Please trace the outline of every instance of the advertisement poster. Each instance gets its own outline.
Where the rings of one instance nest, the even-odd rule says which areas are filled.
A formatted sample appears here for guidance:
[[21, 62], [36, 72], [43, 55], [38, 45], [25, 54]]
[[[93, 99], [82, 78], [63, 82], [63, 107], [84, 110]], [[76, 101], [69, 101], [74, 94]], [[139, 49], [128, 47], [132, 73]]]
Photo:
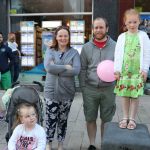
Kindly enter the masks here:
[[53, 37], [53, 33], [49, 31], [46, 31], [42, 32], [42, 57], [44, 57], [45, 51], [46, 51], [48, 47], [50, 42], [52, 42]]
[[74, 44], [84, 44], [84, 33], [78, 32], [76, 33], [71, 33], [71, 43]]
[[22, 58], [21, 65], [24, 66], [31, 66], [29, 67], [35, 66], [34, 56], [22, 56]]
[[85, 23], [84, 20], [74, 20], [70, 21], [70, 30], [73, 31], [80, 31], [84, 32]]
[[34, 32], [34, 21], [22, 21], [20, 24], [21, 33], [22, 32], [27, 32], [25, 33]]
[[22, 33], [21, 36], [21, 43], [34, 43], [34, 34], [32, 33]]
[[32, 44], [27, 44], [29, 45], [23, 44], [21, 45], [22, 49], [21, 49], [23, 54], [28, 55], [34, 55], [34, 50], [33, 52], [34, 48], [34, 45]]
[[150, 38], [150, 13], [142, 13], [144, 14], [140, 14], [141, 19], [141, 23], [139, 27], [139, 29], [144, 31], [147, 32], [147, 33]]

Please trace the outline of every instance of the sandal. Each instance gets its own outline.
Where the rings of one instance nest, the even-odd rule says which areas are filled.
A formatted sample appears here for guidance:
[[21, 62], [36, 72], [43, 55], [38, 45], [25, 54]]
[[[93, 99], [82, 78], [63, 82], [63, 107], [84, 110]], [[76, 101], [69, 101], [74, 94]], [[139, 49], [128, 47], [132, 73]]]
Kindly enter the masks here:
[[130, 118], [129, 121], [128, 126], [127, 124], [127, 129], [132, 130], [136, 128], [136, 121], [135, 120]]
[[128, 118], [124, 118], [119, 122], [119, 126], [122, 130], [123, 129], [127, 128], [128, 124], [128, 120], [129, 122]]

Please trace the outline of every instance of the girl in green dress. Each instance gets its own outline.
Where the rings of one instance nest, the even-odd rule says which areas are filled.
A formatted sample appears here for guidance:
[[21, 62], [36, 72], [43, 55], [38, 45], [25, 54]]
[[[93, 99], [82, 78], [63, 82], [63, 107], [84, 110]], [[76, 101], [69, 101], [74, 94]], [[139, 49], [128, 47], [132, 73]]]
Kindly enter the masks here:
[[114, 91], [117, 95], [123, 97], [122, 105], [123, 109], [123, 118], [119, 123], [119, 127], [122, 128], [135, 129], [136, 127], [135, 117], [136, 117], [138, 107], [139, 103], [139, 99], [138, 98], [143, 95], [144, 83], [146, 80], [150, 62], [150, 41], [146, 33], [142, 31], [139, 31], [138, 28], [140, 23], [140, 19], [139, 14], [136, 10], [132, 9], [130, 9], [125, 12], [124, 17], [124, 21], [127, 31], [127, 32], [122, 33], [118, 38], [115, 51], [115, 61], [114, 63], [115, 77], [117, 81]]

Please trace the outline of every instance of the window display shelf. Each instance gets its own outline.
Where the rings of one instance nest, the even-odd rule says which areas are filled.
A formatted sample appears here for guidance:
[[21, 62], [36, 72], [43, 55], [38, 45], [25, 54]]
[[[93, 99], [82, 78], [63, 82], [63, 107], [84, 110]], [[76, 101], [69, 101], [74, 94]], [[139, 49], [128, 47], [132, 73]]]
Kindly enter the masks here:
[[21, 65], [24, 67], [31, 67], [35, 66], [36, 62], [35, 64], [35, 38], [34, 39], [35, 34], [34, 31], [35, 33], [34, 28], [34, 21], [24, 21], [20, 22], [21, 40], [21, 51], [24, 55], [23, 57], [22, 55]]
[[83, 20], [71, 20], [70, 23], [71, 41], [71, 46], [78, 50], [79, 54], [80, 53], [83, 45], [85, 41], [84, 39], [85, 33], [85, 21]]

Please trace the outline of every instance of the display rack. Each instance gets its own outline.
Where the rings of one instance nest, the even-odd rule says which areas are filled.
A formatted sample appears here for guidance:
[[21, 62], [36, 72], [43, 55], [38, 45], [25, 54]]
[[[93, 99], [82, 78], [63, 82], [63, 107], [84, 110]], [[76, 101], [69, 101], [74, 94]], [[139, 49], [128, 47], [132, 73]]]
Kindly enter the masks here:
[[[83, 20], [71, 20], [70, 23], [70, 32], [71, 36], [70, 38], [71, 42], [71, 46], [76, 49], [77, 49], [80, 55], [81, 51], [83, 45], [85, 41], [84, 42], [85, 30], [85, 21]], [[76, 91], [80, 91], [79, 81], [78, 76], [75, 76], [75, 83]]]
[[83, 20], [71, 20], [70, 23], [71, 40], [71, 46], [78, 50], [79, 54], [81, 51], [82, 47], [84, 43], [85, 29], [85, 21]]
[[35, 34], [34, 31], [35, 33], [34, 28], [34, 21], [24, 21], [20, 22], [21, 40], [21, 51], [24, 55], [23, 57], [22, 55], [21, 66], [26, 67], [31, 67], [35, 66], [36, 62], [35, 64], [35, 56], [36, 56], [35, 52], [36, 54], [35, 49], [35, 39], [34, 41], [35, 37], [34, 39]]

